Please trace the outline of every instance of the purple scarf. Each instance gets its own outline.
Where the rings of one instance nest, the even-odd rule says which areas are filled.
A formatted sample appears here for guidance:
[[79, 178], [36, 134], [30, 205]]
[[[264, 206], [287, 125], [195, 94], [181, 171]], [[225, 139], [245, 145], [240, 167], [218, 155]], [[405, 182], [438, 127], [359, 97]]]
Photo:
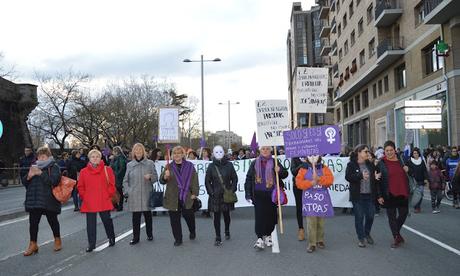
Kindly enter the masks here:
[[180, 171], [179, 171], [175, 162], [172, 162], [171, 165], [173, 171], [176, 177], [179, 189], [179, 199], [183, 202], [185, 203], [186, 196], [188, 192], [190, 187], [191, 179], [194, 167], [192, 163], [188, 161], [184, 160], [182, 162]]
[[[306, 180], [312, 181], [313, 179], [313, 169], [311, 165], [309, 164], [308, 163], [307, 172], [304, 177], [305, 181]], [[316, 167], [317, 176], [323, 176], [322, 165], [323, 164], [318, 164]]]
[[[256, 159], [255, 167], [256, 173], [256, 184], [260, 184], [265, 183], [266, 187], [266, 188], [270, 188], [273, 186], [274, 182], [273, 170], [274, 166], [274, 160], [271, 156], [267, 158], [261, 156], [257, 158]], [[262, 160], [266, 162], [264, 174], [262, 172]], [[262, 178], [263, 174], [265, 177], [265, 179]]]

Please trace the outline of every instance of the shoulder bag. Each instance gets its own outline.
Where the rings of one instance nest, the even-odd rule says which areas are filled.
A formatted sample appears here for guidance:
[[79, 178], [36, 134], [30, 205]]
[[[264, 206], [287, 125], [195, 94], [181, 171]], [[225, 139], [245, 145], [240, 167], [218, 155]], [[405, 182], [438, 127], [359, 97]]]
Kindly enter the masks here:
[[239, 200], [238, 199], [235, 192], [234, 193], [231, 189], [227, 189], [224, 184], [222, 175], [221, 174], [217, 166], [214, 166], [218, 175], [218, 176], [224, 192], [223, 197], [223, 199], [224, 203], [233, 204], [231, 203], [235, 203]]

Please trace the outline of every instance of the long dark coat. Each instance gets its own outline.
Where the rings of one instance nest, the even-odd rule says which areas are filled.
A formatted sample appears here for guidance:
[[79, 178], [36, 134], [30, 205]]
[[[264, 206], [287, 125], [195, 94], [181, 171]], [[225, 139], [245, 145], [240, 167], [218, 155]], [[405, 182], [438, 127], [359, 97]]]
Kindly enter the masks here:
[[[207, 192], [209, 196], [208, 203], [208, 210], [212, 212], [223, 212], [231, 210], [234, 210], [234, 203], [224, 203], [223, 196], [224, 192], [223, 185], [228, 189], [236, 192], [237, 188], [238, 178], [235, 170], [233, 164], [224, 158], [225, 159], [219, 160], [214, 159], [212, 163], [208, 167], [206, 171], [205, 184]], [[222, 177], [223, 183], [221, 181], [218, 174], [217, 169], [218, 169]]]

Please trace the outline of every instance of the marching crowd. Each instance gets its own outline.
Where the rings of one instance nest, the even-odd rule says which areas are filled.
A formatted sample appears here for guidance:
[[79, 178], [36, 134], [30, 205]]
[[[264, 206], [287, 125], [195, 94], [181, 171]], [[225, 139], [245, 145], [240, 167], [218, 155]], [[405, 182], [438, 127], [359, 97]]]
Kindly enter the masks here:
[[[273, 245], [271, 234], [278, 221], [277, 207], [285, 198], [283, 181], [288, 175], [287, 169], [272, 156], [272, 147], [262, 146], [256, 153], [242, 149], [234, 154], [226, 154], [222, 146], [201, 149], [200, 153], [177, 146], [165, 154], [159, 149], [147, 151], [142, 144], [136, 143], [130, 152], [126, 152], [120, 147], [114, 147], [110, 153], [95, 146], [91, 147], [88, 153], [83, 149], [72, 151], [70, 157], [65, 152], [59, 161], [54, 160], [49, 148], [41, 147], [34, 154], [31, 148], [25, 148], [25, 155], [20, 161], [22, 183], [26, 187], [25, 208], [29, 215], [30, 243], [23, 256], [29, 256], [38, 252], [37, 238], [40, 219], [44, 214], [53, 232], [55, 252], [61, 250], [62, 246], [58, 216], [61, 211], [61, 203], [54, 197], [52, 189], [60, 184], [61, 176], [65, 176], [78, 182], [72, 192], [74, 210], [86, 214], [88, 245], [86, 252], [92, 252], [96, 246], [96, 217], [98, 213], [104, 226], [110, 246], [115, 246], [115, 232], [110, 212], [114, 210], [131, 212], [133, 232], [131, 245], [139, 244], [141, 217], [145, 219], [147, 240], [153, 241], [151, 201], [154, 183], [158, 182], [166, 187], [161, 205], [168, 210], [175, 247], [183, 243], [181, 215], [187, 224], [190, 240], [196, 239], [195, 211], [200, 208], [198, 175], [191, 160], [199, 159], [212, 161], [206, 170], [205, 185], [208, 195], [208, 212], [213, 213], [216, 246], [222, 245], [221, 216], [224, 221], [224, 238], [230, 240], [231, 211], [235, 208], [238, 178], [231, 160], [252, 159], [245, 179], [245, 199], [254, 205], [256, 242], [253, 247], [260, 250]], [[459, 208], [458, 199], [460, 184], [459, 154], [457, 147], [429, 148], [422, 153], [418, 148], [414, 148], [408, 153], [401, 152], [392, 141], [387, 141], [382, 148], [373, 149], [366, 145], [359, 145], [352, 151], [341, 154], [351, 157], [344, 176], [350, 184], [349, 188], [355, 222], [355, 227], [359, 248], [374, 243], [371, 233], [376, 208], [385, 207], [393, 240], [390, 247], [397, 248], [405, 242], [400, 231], [412, 207], [415, 213], [420, 212], [425, 186], [430, 189], [432, 213], [440, 213], [440, 205], [446, 183], [452, 184], [453, 208]], [[306, 191], [316, 191], [328, 196], [328, 188], [335, 181], [332, 172], [322, 161], [321, 156], [308, 156], [301, 158], [293, 158], [290, 167], [293, 177], [299, 240], [308, 239], [307, 253], [326, 247], [324, 238], [325, 216], [306, 215], [307, 231], [303, 227], [302, 194]], [[158, 175], [155, 168], [155, 161], [168, 159], [165, 169]], [[281, 188], [277, 190], [277, 182]]]

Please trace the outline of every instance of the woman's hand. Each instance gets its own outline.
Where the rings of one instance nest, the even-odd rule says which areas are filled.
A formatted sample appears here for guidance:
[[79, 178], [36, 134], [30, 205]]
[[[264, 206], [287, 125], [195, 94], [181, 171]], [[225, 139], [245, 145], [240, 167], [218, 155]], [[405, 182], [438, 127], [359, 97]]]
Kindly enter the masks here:
[[381, 197], [377, 199], [379, 204], [382, 205], [384, 204], [384, 200], [383, 197]]
[[408, 166], [403, 166], [403, 169], [407, 174], [409, 170]]
[[192, 200], [194, 200], [198, 197], [197, 196], [192, 194], [191, 197]]
[[381, 178], [381, 173], [379, 173], [375, 172], [375, 178], [376, 180], [380, 180]]
[[164, 180], [169, 180], [170, 174], [169, 168], [168, 170], [167, 168], [164, 172]]
[[145, 175], [144, 176], [144, 180], [146, 181], [150, 181], [152, 177], [152, 174], [147, 174]]
[[275, 167], [275, 172], [278, 173], [280, 172], [280, 167], [278, 166]]

